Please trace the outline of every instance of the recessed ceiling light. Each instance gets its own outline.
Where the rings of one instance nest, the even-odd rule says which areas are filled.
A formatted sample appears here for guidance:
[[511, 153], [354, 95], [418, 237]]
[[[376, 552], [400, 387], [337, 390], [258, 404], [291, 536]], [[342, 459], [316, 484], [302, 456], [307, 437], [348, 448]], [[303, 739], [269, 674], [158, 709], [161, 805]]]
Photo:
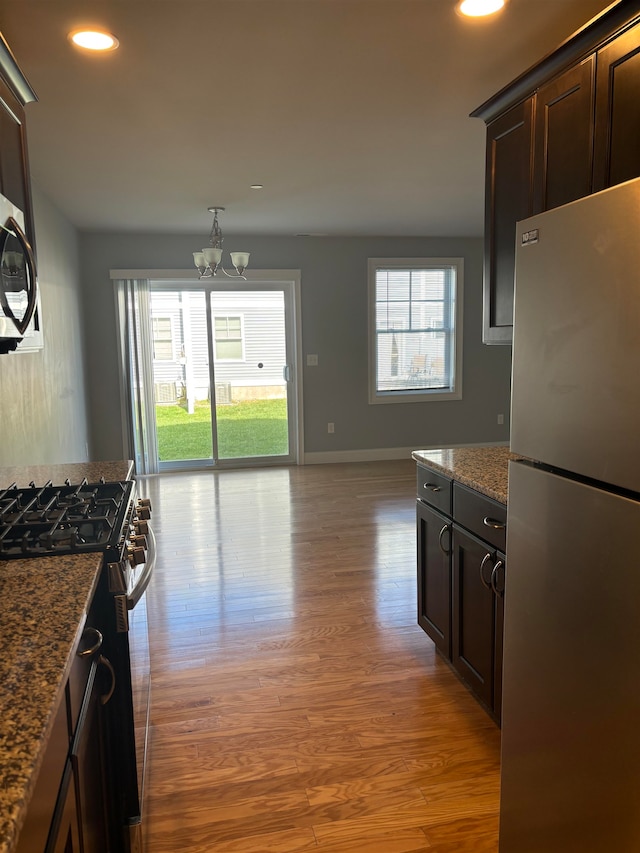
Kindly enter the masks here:
[[481, 17], [490, 15], [496, 13], [506, 5], [507, 0], [460, 0], [457, 4], [456, 9], [459, 13], [468, 17]]
[[69, 36], [70, 40], [76, 45], [87, 50], [98, 51], [106, 51], [115, 50], [119, 45], [118, 39], [111, 34], [103, 31], [88, 30], [72, 32]]
[[254, 190], [258, 190], [263, 189], [263, 185], [261, 184], [254, 184], [250, 185], [250, 188]]

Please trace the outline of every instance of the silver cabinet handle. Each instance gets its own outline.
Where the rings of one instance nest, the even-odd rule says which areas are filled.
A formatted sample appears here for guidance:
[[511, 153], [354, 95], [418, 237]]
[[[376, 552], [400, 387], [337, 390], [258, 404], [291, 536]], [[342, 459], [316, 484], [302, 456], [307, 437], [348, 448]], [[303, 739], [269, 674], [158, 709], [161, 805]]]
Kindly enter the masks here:
[[443, 545], [442, 538], [445, 532], [451, 532], [451, 527], [449, 524], [445, 524], [440, 531], [438, 541], [439, 546], [442, 553], [448, 556], [451, 552], [451, 544], [449, 541], [449, 548], [445, 549]]
[[109, 670], [111, 677], [111, 684], [110, 688], [106, 694], [104, 694], [100, 697], [100, 701], [103, 706], [109, 702], [113, 695], [116, 685], [116, 675], [112, 664], [107, 658], [102, 655], [98, 658], [98, 663], [104, 665]]
[[423, 488], [427, 490], [429, 490], [433, 492], [437, 492], [441, 491], [441, 487], [433, 483], [428, 483], [428, 482], [423, 484]]
[[502, 530], [506, 529], [506, 523], [493, 518], [488, 516], [483, 518], [483, 524], [488, 527], [498, 530]]
[[498, 588], [497, 583], [498, 572], [504, 565], [502, 560], [498, 560], [494, 566], [491, 576], [490, 580], [491, 588], [497, 597], [502, 597], [504, 594], [504, 587], [501, 589]]
[[484, 572], [487, 562], [491, 562], [491, 553], [487, 552], [482, 561], [480, 565], [480, 578], [482, 583], [488, 590], [492, 590], [491, 581], [488, 581], [485, 579]]
[[93, 627], [87, 627], [83, 633], [82, 639], [84, 640], [88, 634], [94, 635], [95, 639], [94, 644], [86, 649], [80, 650], [76, 653], [78, 657], [88, 657], [93, 655], [101, 648], [103, 641], [103, 637], [100, 631]]

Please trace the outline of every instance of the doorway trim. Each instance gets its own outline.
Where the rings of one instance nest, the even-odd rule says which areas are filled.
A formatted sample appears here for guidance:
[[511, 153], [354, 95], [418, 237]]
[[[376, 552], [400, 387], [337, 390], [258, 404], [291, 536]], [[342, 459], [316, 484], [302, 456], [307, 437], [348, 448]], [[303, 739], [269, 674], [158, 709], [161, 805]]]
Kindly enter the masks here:
[[[293, 304], [292, 319], [294, 327], [291, 334], [293, 373], [292, 383], [295, 390], [294, 411], [295, 433], [293, 437], [292, 460], [282, 464], [302, 464], [304, 459], [303, 398], [303, 370], [301, 316], [301, 271], [297, 269], [279, 269], [275, 270], [245, 270], [246, 281], [238, 282], [242, 289], [251, 289], [252, 285], [289, 285]], [[116, 298], [118, 300], [117, 281], [141, 280], [181, 284], [190, 284], [206, 288], [209, 282], [200, 280], [194, 270], [122, 269], [111, 269], [110, 276], [116, 288]], [[129, 458], [136, 459], [136, 450], [133, 444], [133, 429], [131, 423], [131, 400], [126, 353], [120, 352], [120, 380], [123, 435], [123, 445]], [[227, 464], [219, 460], [209, 465], [197, 464], [198, 469], [220, 469], [224, 467], [257, 467], [261, 464], [259, 459], [252, 458], [244, 464], [242, 459]], [[215, 283], [233, 289], [233, 281], [221, 280]], [[263, 465], [279, 464], [270, 460]], [[187, 470], [193, 466], [187, 465], [181, 470]], [[142, 470], [137, 473], [148, 473]]]

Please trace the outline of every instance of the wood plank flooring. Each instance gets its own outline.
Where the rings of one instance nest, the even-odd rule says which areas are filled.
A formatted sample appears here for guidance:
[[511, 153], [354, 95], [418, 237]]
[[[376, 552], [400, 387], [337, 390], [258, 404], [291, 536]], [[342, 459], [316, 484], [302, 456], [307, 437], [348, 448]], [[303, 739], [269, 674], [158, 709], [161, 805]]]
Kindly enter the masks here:
[[159, 559], [148, 597], [152, 663], [152, 696], [146, 832], [147, 853], [237, 853], [319, 851], [326, 853], [410, 853], [497, 853], [499, 781], [499, 730], [443, 661], [416, 622], [415, 465], [406, 461], [170, 474], [145, 479], [141, 489], [152, 498]]

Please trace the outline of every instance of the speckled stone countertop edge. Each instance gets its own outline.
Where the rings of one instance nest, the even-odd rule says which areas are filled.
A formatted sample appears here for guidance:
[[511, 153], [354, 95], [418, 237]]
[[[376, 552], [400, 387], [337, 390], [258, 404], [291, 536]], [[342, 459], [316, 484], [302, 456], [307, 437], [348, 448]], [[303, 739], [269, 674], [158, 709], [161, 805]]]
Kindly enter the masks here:
[[[16, 849], [18, 841], [35, 788], [57, 714], [61, 703], [65, 701], [65, 686], [70, 673], [74, 655], [79, 643], [86, 621], [86, 610], [80, 621], [64, 667], [60, 672], [60, 679], [52, 694], [54, 700], [45, 721], [40, 740], [42, 747], [37, 753], [33, 762], [25, 771], [26, 780], [21, 797], [14, 802], [10, 827], [11, 835], [5, 839], [4, 834], [0, 839], [0, 853], [5, 853], [4, 841], [8, 842], [7, 851], [11, 853]], [[4, 832], [4, 818], [1, 825]]]
[[78, 484], [84, 477], [90, 482], [98, 482], [102, 476], [108, 482], [122, 481], [132, 478], [134, 471], [134, 464], [132, 460], [113, 460], [111, 461], [58, 463], [27, 466], [20, 466], [0, 467], [0, 489], [6, 489], [14, 483], [21, 487], [26, 487], [33, 481], [37, 487], [43, 485], [50, 480], [56, 485], [63, 485], [68, 478], [72, 484]]
[[[89, 606], [95, 591], [102, 564], [102, 553], [11, 561], [12, 576], [20, 579], [19, 592], [25, 599], [14, 603], [7, 593], [7, 576], [0, 576], [0, 621], [2, 625], [0, 672], [0, 853], [13, 853], [30, 804], [60, 702], [64, 700], [64, 690]], [[57, 590], [48, 575], [57, 577], [62, 570], [69, 581], [67, 589]]]
[[508, 462], [519, 457], [511, 453], [507, 445], [486, 445], [486, 446], [442, 448], [413, 451], [412, 457], [417, 463], [428, 467], [505, 505], [508, 501]]

